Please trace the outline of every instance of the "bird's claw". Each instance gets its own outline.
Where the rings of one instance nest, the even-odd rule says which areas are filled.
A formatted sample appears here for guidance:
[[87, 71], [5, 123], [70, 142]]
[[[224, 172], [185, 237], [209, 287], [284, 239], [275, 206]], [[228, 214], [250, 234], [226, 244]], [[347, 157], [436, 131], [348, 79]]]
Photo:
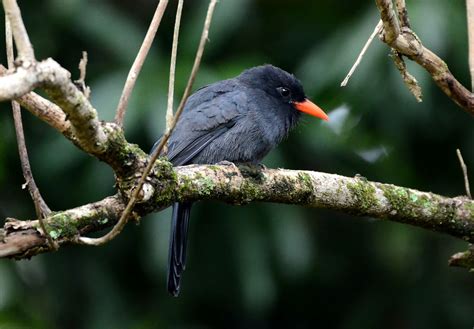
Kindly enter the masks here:
[[259, 163], [257, 166], [262, 170], [266, 170], [269, 168], [267, 166], [262, 163]]
[[215, 164], [219, 165], [228, 166], [236, 167], [236, 166], [233, 162], [225, 160], [221, 161]]
[[365, 177], [358, 173], [354, 176], [354, 178], [359, 179], [363, 181], [367, 181], [369, 180]]

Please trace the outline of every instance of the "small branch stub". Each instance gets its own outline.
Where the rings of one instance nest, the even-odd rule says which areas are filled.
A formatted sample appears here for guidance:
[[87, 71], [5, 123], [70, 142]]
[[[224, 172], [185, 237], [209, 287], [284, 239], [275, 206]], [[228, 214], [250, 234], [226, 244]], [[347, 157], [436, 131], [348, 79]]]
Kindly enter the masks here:
[[396, 67], [400, 73], [402, 77], [404, 82], [408, 89], [413, 95], [418, 102], [422, 102], [422, 91], [415, 77], [412, 76], [407, 70], [406, 65], [403, 59], [403, 57], [399, 52], [392, 48], [390, 56], [394, 62]]
[[470, 185], [468, 176], [468, 172], [467, 167], [464, 161], [460, 150], [458, 149], [456, 149], [456, 153], [460, 164], [463, 175], [465, 187], [466, 194], [471, 200], [472, 198], [472, 197], [470, 189]]
[[449, 267], [450, 266], [467, 268], [470, 272], [474, 272], [474, 245], [470, 244], [468, 250], [466, 251], [457, 253], [450, 258], [448, 262]]

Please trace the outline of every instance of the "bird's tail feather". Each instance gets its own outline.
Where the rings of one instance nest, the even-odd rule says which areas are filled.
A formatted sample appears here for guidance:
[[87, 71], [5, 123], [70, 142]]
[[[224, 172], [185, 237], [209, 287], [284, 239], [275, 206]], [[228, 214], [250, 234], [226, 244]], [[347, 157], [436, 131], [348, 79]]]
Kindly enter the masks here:
[[188, 202], [182, 203], [174, 203], [173, 206], [172, 218], [170, 234], [168, 263], [168, 275], [167, 286], [170, 294], [176, 297], [179, 295], [181, 277], [185, 267], [187, 238], [190, 214], [192, 203]]

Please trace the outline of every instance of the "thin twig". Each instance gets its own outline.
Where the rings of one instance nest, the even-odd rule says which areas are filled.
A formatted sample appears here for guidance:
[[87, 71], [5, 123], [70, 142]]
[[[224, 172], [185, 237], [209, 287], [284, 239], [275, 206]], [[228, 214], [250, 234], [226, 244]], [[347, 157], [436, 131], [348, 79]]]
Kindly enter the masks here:
[[21, 12], [18, 5], [16, 0], [3, 0], [3, 6], [7, 20], [11, 23], [11, 28], [14, 38], [15, 43], [20, 61], [34, 62], [35, 58], [34, 51], [24, 24], [22, 19]]
[[168, 93], [168, 98], [166, 116], [166, 128], [168, 130], [172, 123], [173, 115], [174, 87], [175, 83], [175, 74], [176, 62], [178, 43], [180, 24], [183, 5], [184, 0], [179, 0], [177, 10], [174, 29], [172, 48], [170, 64], [169, 82]]
[[464, 181], [465, 186], [466, 194], [471, 200], [472, 198], [472, 196], [470, 190], [470, 185], [468, 177], [467, 167], [464, 161], [460, 150], [458, 149], [456, 149], [456, 153], [460, 163], [461, 168], [463, 173]]
[[469, 55], [469, 64], [471, 79], [471, 91], [474, 91], [474, 0], [466, 0], [467, 20], [468, 33]]
[[422, 90], [417, 81], [415, 77], [408, 72], [405, 62], [401, 53], [400, 53], [392, 47], [390, 56], [394, 62], [396, 67], [400, 73], [402, 77], [404, 82], [408, 89], [413, 95], [418, 102], [422, 102]]
[[82, 51], [82, 57], [80, 61], [78, 66], [80, 74], [79, 79], [74, 81], [75, 83], [81, 90], [88, 99], [90, 98], [90, 91], [91, 93], [90, 87], [86, 85], [85, 81], [87, 68], [88, 59], [88, 55], [86, 51]]
[[205, 46], [208, 39], [209, 30], [217, 0], [210, 0], [210, 1], [200, 41], [191, 73], [182, 98], [172, 122], [171, 126], [166, 129], [162, 137], [158, 146], [151, 155], [148, 163], [139, 181], [132, 194], [128, 203], [119, 220], [112, 230], [105, 235], [99, 238], [95, 238], [79, 237], [77, 242], [90, 245], [98, 246], [108, 242], [118, 235], [122, 231], [128, 220], [128, 217], [132, 210], [137, 200], [143, 185], [147, 177], [154, 165], [163, 148], [170, 136], [184, 108], [184, 104], [189, 96], [193, 84], [200, 65]]
[[[39, 221], [40, 226], [49, 244], [50, 248], [57, 249], [58, 245], [54, 242], [46, 228], [43, 218], [47, 217], [52, 212], [42, 197], [33, 177], [28, 155], [24, 134], [21, 115], [21, 111], [19, 103], [13, 100], [11, 103], [12, 105], [13, 116], [19, 154], [23, 175], [30, 195], [33, 201], [35, 207], [36, 215]], [[10, 22], [8, 16], [5, 15], [5, 29], [6, 39], [7, 59], [9, 68], [14, 68], [14, 63], [13, 38]]]
[[136, 81], [152, 44], [169, 0], [160, 0], [158, 4], [151, 22], [142, 44], [127, 77], [119, 102], [116, 112], [115, 123], [120, 126], [123, 126], [123, 122], [129, 99], [134, 87]]
[[355, 70], [357, 68], [361, 61], [365, 53], [372, 42], [375, 36], [379, 33], [381, 28], [382, 28], [382, 20], [379, 20], [374, 30], [365, 44], [360, 53], [358, 57], [345, 78], [341, 83], [340, 87], [345, 87]]

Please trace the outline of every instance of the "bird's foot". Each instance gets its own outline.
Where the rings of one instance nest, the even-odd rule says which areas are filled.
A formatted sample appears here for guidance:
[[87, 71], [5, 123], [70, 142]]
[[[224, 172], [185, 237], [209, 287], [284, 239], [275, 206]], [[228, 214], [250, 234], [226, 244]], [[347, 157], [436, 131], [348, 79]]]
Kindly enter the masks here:
[[224, 160], [222, 161], [221, 161], [217, 163], [216, 164], [216, 165], [220, 165], [224, 166], [229, 167], [233, 170], [236, 171], [238, 170], [238, 168], [236, 164], [230, 161]]
[[245, 177], [250, 177], [260, 182], [264, 180], [264, 176], [263, 172], [266, 168], [266, 167], [260, 164], [250, 163], [243, 163], [238, 166], [240, 173]]
[[359, 179], [363, 181], [367, 181], [369, 180], [365, 177], [358, 173], [354, 176], [354, 178]]
[[257, 164], [257, 166], [262, 170], [266, 170], [269, 168], [267, 166], [262, 163]]
[[221, 161], [215, 164], [218, 164], [216, 165], [230, 166], [234, 166], [234, 167], [236, 166], [233, 162], [225, 160], [224, 160], [222, 161]]

